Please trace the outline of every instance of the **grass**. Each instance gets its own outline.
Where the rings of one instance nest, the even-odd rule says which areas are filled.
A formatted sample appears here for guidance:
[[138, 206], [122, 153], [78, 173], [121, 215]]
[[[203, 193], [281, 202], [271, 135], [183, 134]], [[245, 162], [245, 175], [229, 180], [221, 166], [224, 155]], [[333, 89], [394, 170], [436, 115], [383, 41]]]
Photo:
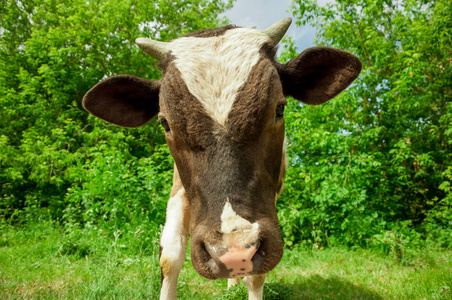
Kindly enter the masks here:
[[[110, 237], [104, 235], [82, 232], [75, 234], [63, 234], [62, 230], [47, 223], [24, 229], [2, 226], [0, 238], [0, 299], [158, 299], [160, 284], [160, 271], [158, 265], [158, 241], [150, 244], [139, 243], [147, 233], [128, 235], [117, 233]], [[321, 251], [317, 250], [286, 250], [283, 259], [276, 269], [268, 274], [264, 291], [265, 299], [452, 299], [452, 251], [445, 251], [422, 249], [400, 263], [398, 259], [368, 250], [350, 250], [334, 248]], [[178, 293], [181, 299], [247, 299], [246, 289], [243, 284], [228, 290], [226, 280], [211, 281], [201, 277], [192, 269], [187, 252], [187, 260], [179, 278]]]

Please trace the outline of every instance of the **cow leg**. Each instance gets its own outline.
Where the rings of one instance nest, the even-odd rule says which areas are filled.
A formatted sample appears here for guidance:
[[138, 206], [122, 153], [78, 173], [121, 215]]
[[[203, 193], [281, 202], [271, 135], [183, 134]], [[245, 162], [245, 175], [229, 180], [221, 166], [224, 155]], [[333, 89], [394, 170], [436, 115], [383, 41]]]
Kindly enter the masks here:
[[265, 274], [259, 274], [255, 275], [245, 276], [243, 280], [248, 290], [249, 300], [262, 300], [263, 296], [263, 290], [265, 278]]
[[229, 278], [228, 281], [228, 289], [232, 287], [232, 286], [239, 285], [240, 283], [240, 278]]
[[177, 298], [177, 279], [184, 262], [186, 249], [187, 245], [188, 227], [190, 215], [188, 201], [185, 195], [185, 191], [181, 183], [176, 167], [175, 166], [173, 184], [170, 198], [167, 205], [166, 220], [164, 228], [162, 233], [160, 245], [161, 249], [159, 263], [161, 268], [162, 280], [162, 285], [160, 299], [171, 300]]

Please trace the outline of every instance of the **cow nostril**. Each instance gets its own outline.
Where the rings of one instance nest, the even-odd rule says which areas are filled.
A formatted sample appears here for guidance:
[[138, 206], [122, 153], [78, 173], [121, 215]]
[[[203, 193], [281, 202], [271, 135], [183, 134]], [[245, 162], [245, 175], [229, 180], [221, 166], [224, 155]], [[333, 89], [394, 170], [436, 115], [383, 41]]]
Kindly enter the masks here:
[[258, 249], [259, 249], [261, 245], [261, 238], [258, 239], [258, 240], [252, 243], [252, 246], [255, 246], [257, 250]]
[[245, 244], [245, 248], [256, 247], [254, 248], [259, 249], [261, 241], [259, 238], [258, 240], [248, 244]]
[[212, 259], [212, 255], [208, 249], [208, 248], [205, 243], [201, 243], [201, 247], [200, 247], [202, 252], [203, 252], [204, 261], [207, 262], [211, 260]]
[[216, 259], [223, 255], [223, 254], [227, 252], [227, 248], [225, 248], [217, 246], [205, 244], [203, 244], [205, 251], [209, 254], [209, 258], [216, 258]]
[[259, 268], [265, 260], [266, 252], [266, 244], [265, 240], [260, 239], [258, 240], [257, 240], [253, 246], [257, 249], [255, 254], [254, 255], [251, 260], [252, 260], [254, 267], [255, 268]]

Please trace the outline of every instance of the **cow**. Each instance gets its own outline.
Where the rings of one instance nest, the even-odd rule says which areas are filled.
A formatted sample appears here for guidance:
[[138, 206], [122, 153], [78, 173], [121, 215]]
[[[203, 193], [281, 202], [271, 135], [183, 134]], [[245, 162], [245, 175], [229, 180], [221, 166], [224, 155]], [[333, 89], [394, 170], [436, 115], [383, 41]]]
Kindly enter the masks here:
[[283, 248], [276, 208], [276, 200], [282, 191], [287, 165], [285, 142], [284, 111], [288, 95], [308, 105], [322, 105], [348, 87], [358, 77], [362, 66], [360, 60], [348, 52], [328, 47], [309, 48], [284, 65], [275, 61], [277, 46], [291, 24], [291, 18], [286, 18], [262, 31], [230, 25], [214, 29], [207, 29], [188, 34], [169, 42], [162, 42], [144, 38], [135, 39], [138, 46], [158, 61], [163, 76], [158, 82], [127, 75], [117, 75], [101, 81], [85, 94], [82, 106], [93, 115], [118, 126], [133, 128], [143, 125], [157, 115], [164, 130], [167, 143], [175, 162], [173, 184], [167, 207], [165, 224], [161, 235], [159, 263], [162, 276], [161, 299], [176, 299], [177, 279], [183, 265], [189, 232], [192, 264], [198, 274], [210, 279], [228, 278], [228, 286], [236, 284], [242, 279], [247, 287], [249, 299], [262, 299], [265, 274], [276, 266], [282, 258]]

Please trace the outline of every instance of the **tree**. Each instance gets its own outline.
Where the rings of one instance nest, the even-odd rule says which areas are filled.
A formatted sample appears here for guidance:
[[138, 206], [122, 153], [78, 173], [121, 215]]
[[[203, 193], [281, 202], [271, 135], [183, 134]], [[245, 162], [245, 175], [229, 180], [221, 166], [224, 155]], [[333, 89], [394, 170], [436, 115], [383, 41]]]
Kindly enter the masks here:
[[282, 198], [280, 216], [288, 225], [283, 228], [288, 244], [302, 240], [309, 241], [321, 247], [327, 244], [344, 243], [348, 245], [365, 245], [378, 239], [379, 233], [395, 229], [411, 237], [423, 236], [441, 241], [443, 246], [452, 246], [451, 191], [452, 146], [452, 110], [451, 41], [452, 37], [451, 2], [443, 0], [429, 1], [357, 0], [338, 0], [321, 6], [314, 1], [294, 0], [292, 9], [297, 25], [309, 24], [317, 28], [317, 44], [345, 49], [358, 56], [364, 65], [361, 75], [350, 88], [328, 104], [318, 107], [310, 107], [291, 103], [287, 121], [291, 165], [286, 182], [286, 192]]
[[67, 225], [104, 227], [110, 230], [149, 223], [158, 230], [157, 224], [163, 222], [167, 192], [171, 184], [172, 161], [164, 142], [164, 136], [155, 121], [137, 130], [122, 129], [90, 117], [81, 107], [81, 100], [85, 92], [100, 80], [112, 75], [125, 73], [156, 80], [161, 76], [155, 62], [133, 43], [136, 37], [150, 37], [166, 41], [192, 31], [217, 26], [223, 23], [217, 16], [231, 4], [218, 0], [173, 1], [109, 0], [103, 1], [5, 0], [1, 4], [0, 33], [0, 118], [2, 122], [0, 130], [0, 215], [13, 222], [21, 215], [51, 218]]

